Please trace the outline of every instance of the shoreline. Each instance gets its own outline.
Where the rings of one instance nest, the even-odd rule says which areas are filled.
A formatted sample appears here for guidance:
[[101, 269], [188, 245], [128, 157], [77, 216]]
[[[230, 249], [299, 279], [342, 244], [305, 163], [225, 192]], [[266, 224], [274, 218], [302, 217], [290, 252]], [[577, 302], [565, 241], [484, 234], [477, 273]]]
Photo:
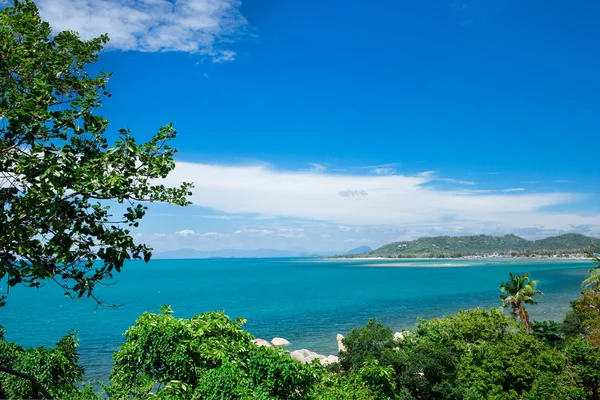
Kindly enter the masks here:
[[455, 261], [512, 261], [516, 260], [523, 261], [584, 261], [594, 262], [588, 257], [583, 256], [579, 257], [500, 257], [488, 257], [469, 256], [465, 257], [452, 258], [454, 257], [436, 258], [431, 257], [423, 258], [409, 258], [387, 257], [345, 257], [325, 258], [321, 258], [318, 260], [327, 261], [337, 261], [335, 260], [348, 261], [355, 260], [360, 261], [383, 260], [395, 260], [399, 262], [415, 260], [416, 261], [425, 261], [429, 260], [436, 261], [442, 261], [446, 260]]

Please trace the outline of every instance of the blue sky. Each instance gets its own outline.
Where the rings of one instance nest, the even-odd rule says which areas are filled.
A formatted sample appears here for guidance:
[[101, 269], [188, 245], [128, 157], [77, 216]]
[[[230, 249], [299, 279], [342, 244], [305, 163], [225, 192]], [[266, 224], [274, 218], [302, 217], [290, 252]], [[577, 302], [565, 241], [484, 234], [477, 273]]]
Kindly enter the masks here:
[[75, 29], [87, 38], [106, 32], [114, 39], [95, 68], [115, 72], [110, 84], [112, 95], [100, 112], [111, 121], [111, 130], [129, 126], [140, 140], [149, 138], [161, 125], [172, 121], [179, 132], [177, 169], [167, 182], [194, 181], [193, 206], [183, 209], [153, 204], [137, 235], [160, 251], [184, 247], [203, 249], [268, 247], [284, 249], [298, 247], [314, 250], [343, 250], [365, 244], [374, 247], [390, 241], [437, 234], [514, 233], [533, 238], [574, 231], [600, 236], [599, 177], [595, 151], [600, 143], [600, 52], [598, 47], [600, 2], [485, 1], [374, 1], [370, 3], [341, 1], [188, 0], [170, 1], [72, 0], [38, 0], [43, 16], [57, 29]]

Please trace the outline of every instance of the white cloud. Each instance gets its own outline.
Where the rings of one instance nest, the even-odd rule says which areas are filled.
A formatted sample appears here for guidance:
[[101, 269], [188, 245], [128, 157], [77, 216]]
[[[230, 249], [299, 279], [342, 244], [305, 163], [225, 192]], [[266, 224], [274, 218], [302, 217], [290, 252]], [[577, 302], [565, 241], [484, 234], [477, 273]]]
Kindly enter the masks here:
[[326, 170], [327, 168], [325, 165], [317, 163], [309, 163], [309, 165], [311, 169], [311, 171], [316, 172], [322, 172]]
[[527, 190], [523, 188], [510, 188], [502, 190], [502, 192], [508, 193], [513, 192], [521, 192]]
[[462, 185], [476, 185], [476, 182], [472, 181], [462, 180], [450, 178], [439, 178], [434, 180], [439, 181], [441, 181], [455, 184]]
[[243, 229], [236, 230], [235, 233], [236, 234], [266, 235], [270, 235], [274, 233], [274, 231], [273, 230], [265, 229], [245, 228], [241, 228]]
[[110, 36], [109, 48], [150, 52], [167, 51], [177, 51], [209, 55], [214, 63], [235, 60], [236, 54], [233, 50], [222, 48], [223, 43], [231, 42], [241, 34], [247, 25], [247, 20], [240, 14], [241, 0], [142, 0], [36, 0], [42, 16], [56, 31], [71, 30], [78, 31], [83, 39], [90, 39], [106, 33]]
[[379, 167], [381, 168], [376, 168], [370, 171], [378, 175], [391, 175], [395, 173], [395, 169], [394, 168], [386, 167]]
[[203, 233], [201, 236], [207, 237], [218, 238], [226, 237], [228, 236], [227, 234], [223, 234], [216, 232], [205, 232], [207, 233]]
[[374, 243], [375, 241], [368, 239], [347, 239], [343, 241], [347, 243]]
[[452, 178], [443, 178], [439, 177], [439, 171], [425, 171], [418, 174], [417, 176], [421, 177], [430, 181], [438, 181], [461, 185], [476, 185], [476, 182], [473, 181], [463, 180]]
[[182, 230], [175, 232], [175, 235], [183, 237], [188, 237], [195, 236], [196, 234], [193, 230], [185, 229], [183, 230]]
[[556, 180], [553, 182], [562, 184], [566, 183], [570, 183], [572, 181], [568, 180]]
[[365, 169], [374, 170], [382, 168], [390, 168], [397, 167], [401, 165], [401, 163], [395, 162], [393, 163], [387, 163], [375, 165], [371, 165], [365, 166], [356, 167], [354, 168], [361, 169]]
[[204, 215], [206, 216], [202, 216], [202, 218], [210, 219], [225, 220], [231, 220], [236, 218], [238, 216], [232, 215]]
[[279, 228], [278, 231], [277, 235], [282, 237], [289, 238], [303, 238], [305, 235], [304, 231], [306, 230], [303, 228]]
[[364, 190], [345, 190], [345, 191], [338, 192], [339, 196], [346, 197], [357, 197], [368, 196], [368, 192], [367, 192]]
[[[415, 230], [425, 227], [438, 226], [444, 229], [449, 226], [459, 226], [465, 231], [497, 229], [505, 231], [518, 228], [539, 227], [546, 229], [571, 229], [572, 225], [600, 225], [600, 215], [585, 216], [570, 212], [553, 213], [545, 211], [545, 207], [562, 205], [584, 198], [579, 194], [566, 192], [550, 193], [484, 193], [444, 191], [427, 184], [439, 179], [432, 173], [424, 173], [413, 176], [398, 175], [390, 176], [356, 175], [324, 173], [316, 174], [306, 171], [280, 171], [264, 166], [229, 166], [198, 164], [178, 162], [174, 171], [163, 183], [174, 185], [184, 181], [192, 181], [195, 185], [195, 192], [191, 199], [194, 204], [228, 214], [252, 214], [332, 222], [341, 226], [362, 226], [385, 225]], [[346, 192], [350, 188], [359, 188], [369, 196], [342, 197], [339, 192]], [[236, 233], [263, 234], [274, 234], [274, 230], [245, 228]]]

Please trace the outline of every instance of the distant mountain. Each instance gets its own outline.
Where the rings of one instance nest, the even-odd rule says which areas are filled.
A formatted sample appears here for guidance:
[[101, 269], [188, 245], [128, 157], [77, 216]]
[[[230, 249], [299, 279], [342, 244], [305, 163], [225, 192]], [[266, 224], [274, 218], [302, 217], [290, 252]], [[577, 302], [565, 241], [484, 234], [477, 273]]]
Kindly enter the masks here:
[[570, 254], [583, 253], [593, 246], [600, 247], [600, 239], [586, 236], [581, 234], [565, 234], [538, 240], [532, 241], [513, 235], [506, 235], [501, 237], [484, 235], [449, 237], [451, 236], [426, 237], [411, 241], [394, 242], [383, 246], [375, 250], [352, 254], [352, 256], [402, 258], [459, 257], [467, 256], [500, 254], [516, 256], [537, 254], [536, 255]]
[[300, 249], [287, 250], [265, 249], [244, 250], [236, 249], [226, 249], [211, 251], [205, 251], [188, 248], [184, 248], [176, 250], [158, 253], [154, 254], [153, 258], [158, 259], [193, 259], [216, 258], [274, 258], [297, 257], [306, 257], [319, 256], [320, 254], [313, 253], [309, 251]]
[[373, 250], [370, 247], [366, 246], [362, 246], [355, 248], [347, 251], [347, 252], [344, 253], [347, 255], [351, 255], [370, 252]]

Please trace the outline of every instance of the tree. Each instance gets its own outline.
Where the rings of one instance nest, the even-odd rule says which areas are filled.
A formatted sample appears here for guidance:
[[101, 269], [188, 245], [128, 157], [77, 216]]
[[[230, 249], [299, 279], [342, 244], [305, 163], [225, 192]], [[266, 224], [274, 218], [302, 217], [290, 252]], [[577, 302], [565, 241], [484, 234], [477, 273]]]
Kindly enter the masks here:
[[591, 270], [588, 278], [584, 280], [582, 285], [586, 288], [600, 289], [600, 258], [598, 254], [598, 248], [592, 247], [588, 253], [588, 257], [596, 264]]
[[[138, 225], [148, 209], [143, 203], [157, 201], [185, 206], [192, 186], [188, 182], [171, 189], [156, 182], [165, 177], [175, 168], [173, 156], [177, 152], [167, 144], [177, 134], [171, 124], [161, 127], [148, 143], [138, 144], [129, 130], [121, 129], [112, 146], [107, 139], [108, 121], [94, 112], [109, 95], [106, 85], [111, 75], [103, 72], [94, 77], [87, 73], [86, 66], [95, 62], [108, 38], [104, 36], [83, 42], [75, 32], [67, 31], [53, 35], [49, 24], [41, 20], [36, 6], [32, 0], [15, 0], [13, 5], [0, 10], [0, 281], [5, 279], [9, 289], [0, 299], [2, 305], [11, 286], [20, 284], [30, 287], [39, 287], [43, 281], [52, 280], [61, 286], [67, 295], [94, 297], [95, 285], [119, 272], [128, 258], [150, 260], [152, 249], [145, 245], [135, 243], [130, 230]], [[120, 217], [107, 205], [108, 201], [119, 203]]]
[[578, 338], [571, 342], [565, 351], [569, 364], [570, 368], [573, 372], [576, 380], [586, 393], [588, 399], [596, 400], [600, 399], [600, 349], [596, 346], [592, 345], [587, 339], [582, 339]]
[[369, 360], [377, 360], [381, 366], [396, 366], [400, 363], [399, 356], [399, 352], [395, 349], [394, 336], [392, 330], [384, 325], [378, 320], [372, 319], [364, 327], [356, 329], [352, 329], [349, 334], [342, 340], [346, 350], [339, 353], [341, 368], [347, 371], [351, 370], [356, 371], [363, 367], [364, 363]]
[[291, 358], [284, 349], [260, 347], [251, 342], [253, 336], [242, 328], [246, 321], [242, 319], [232, 320], [222, 312], [210, 312], [194, 316], [189, 319], [178, 319], [173, 317], [171, 309], [165, 305], [159, 314], [145, 313], [137, 319], [135, 325], [125, 332], [126, 341], [113, 356], [115, 362], [111, 375], [111, 384], [107, 393], [109, 398], [145, 398], [155, 389], [157, 398], [190, 399], [246, 399], [250, 398], [271, 399], [290, 399], [301, 398], [311, 387], [320, 375], [314, 373], [312, 365], [304, 365]]
[[503, 303], [504, 308], [511, 307], [511, 312], [514, 317], [520, 319], [524, 324], [526, 329], [530, 329], [531, 325], [529, 316], [523, 304], [537, 304], [537, 301], [534, 300], [534, 296], [539, 295], [543, 295], [542, 291], [535, 289], [539, 281], [530, 280], [529, 274], [515, 275], [509, 272], [510, 279], [506, 282], [500, 285], [500, 290], [504, 293], [499, 296]]

